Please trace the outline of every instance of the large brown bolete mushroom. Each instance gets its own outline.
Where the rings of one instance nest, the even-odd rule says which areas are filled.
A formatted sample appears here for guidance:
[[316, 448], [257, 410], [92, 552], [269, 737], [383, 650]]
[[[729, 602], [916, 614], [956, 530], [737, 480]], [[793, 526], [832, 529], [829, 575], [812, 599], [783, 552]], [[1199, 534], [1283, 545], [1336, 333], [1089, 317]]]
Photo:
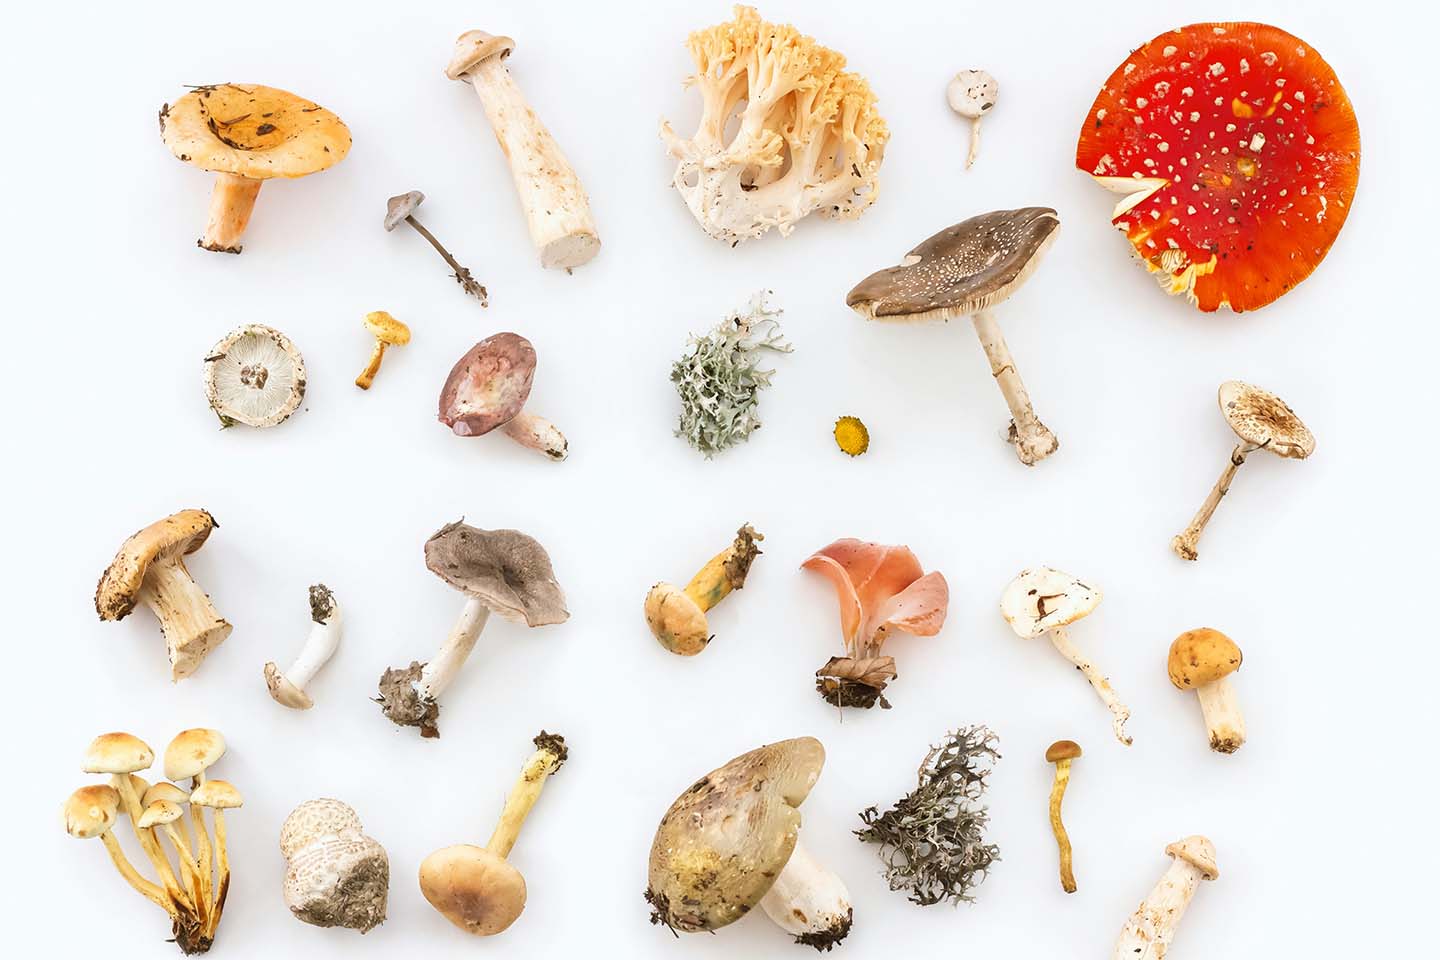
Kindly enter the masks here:
[[845, 302], [863, 317], [871, 320], [912, 322], [970, 317], [1013, 418], [1007, 435], [1022, 463], [1032, 465], [1058, 449], [1058, 439], [1037, 417], [1004, 338], [990, 311], [1009, 298], [1029, 278], [1058, 233], [1059, 221], [1056, 211], [1042, 206], [982, 214], [940, 231], [910, 251], [899, 265], [873, 273], [850, 291]]
[[536, 351], [527, 339], [515, 333], [506, 332], [493, 335], [476, 344], [454, 365], [444, 384], [439, 400], [439, 420], [460, 437], [480, 436], [498, 428], [509, 438], [556, 461], [564, 460], [568, 452], [568, 442], [555, 425], [546, 419], [523, 411], [531, 390], [536, 364]]
[[564, 595], [554, 575], [548, 554], [536, 540], [515, 530], [482, 530], [457, 521], [439, 529], [424, 545], [426, 568], [467, 598], [462, 612], [437, 655], [425, 664], [415, 660], [407, 667], [386, 669], [379, 682], [380, 702], [384, 714], [397, 725], [418, 727], [423, 738], [438, 737], [439, 698], [468, 658], [492, 611], [513, 622], [523, 622], [529, 627], [560, 623], [568, 619]]
[[233, 626], [222, 618], [190, 575], [182, 557], [200, 550], [216, 523], [207, 511], [189, 508], [145, 527], [126, 540], [99, 580], [94, 602], [101, 621], [123, 620], [139, 603], [148, 607], [160, 622], [172, 668], [172, 679], [177, 681], [191, 675], [206, 655], [228, 637]]
[[1203, 312], [1227, 306], [1237, 312], [1264, 307], [1305, 279], [1323, 259], [1346, 219], [1358, 181], [1360, 147], [1358, 126], [1350, 101], [1331, 67], [1308, 44], [1279, 28], [1257, 23], [1199, 23], [1166, 32], [1134, 50], [1106, 81], [1086, 117], [1076, 149], [1076, 167], [1121, 196], [1112, 213], [1112, 223], [1127, 234], [1134, 252], [1170, 294], [1184, 294]]
[[1232, 451], [1227, 465], [1187, 528], [1171, 539], [1171, 547], [1182, 559], [1198, 560], [1198, 541], [1215, 510], [1228, 491], [1236, 473], [1251, 451], [1264, 450], [1285, 458], [1303, 460], [1313, 453], [1315, 446], [1314, 436], [1288, 405], [1272, 393], [1239, 381], [1227, 381], [1219, 387], [1218, 402], [1227, 422], [1240, 441]]
[[352, 142], [347, 126], [330, 111], [286, 91], [261, 85], [227, 83], [201, 86], [160, 110], [160, 127], [163, 142], [179, 160], [217, 174], [205, 231], [196, 244], [209, 251], [240, 254], [241, 240], [263, 181], [270, 178], [299, 178], [328, 168], [345, 158]]
[[853, 912], [844, 882], [817, 862], [799, 845], [800, 806], [819, 778], [825, 759], [824, 747], [815, 738], [803, 737], [766, 745], [738, 757], [694, 783], [671, 805], [658, 826], [649, 857], [649, 882], [645, 897], [652, 907], [651, 921], [675, 932], [712, 932], [735, 921], [759, 904], [770, 919], [801, 943], [825, 951], [842, 941], [850, 930]]

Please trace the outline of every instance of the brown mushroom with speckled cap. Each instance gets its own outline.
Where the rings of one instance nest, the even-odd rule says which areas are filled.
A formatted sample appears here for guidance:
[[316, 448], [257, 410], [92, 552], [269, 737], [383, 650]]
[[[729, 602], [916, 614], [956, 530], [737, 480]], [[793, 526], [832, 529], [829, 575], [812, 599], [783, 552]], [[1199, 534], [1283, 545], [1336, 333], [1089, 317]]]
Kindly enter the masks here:
[[1167, 656], [1167, 673], [1173, 686], [1183, 692], [1194, 691], [1199, 699], [1211, 749], [1222, 754], [1233, 754], [1245, 741], [1245, 721], [1228, 676], [1240, 668], [1244, 655], [1235, 642], [1225, 634], [1211, 628], [1200, 628], [1182, 633], [1172, 643]]
[[472, 651], [491, 613], [533, 627], [564, 622], [569, 616], [562, 589], [555, 578], [549, 556], [536, 540], [516, 530], [483, 530], [456, 521], [438, 530], [424, 545], [426, 568], [467, 597], [462, 612], [437, 655], [428, 662], [413, 661], [408, 667], [386, 669], [379, 682], [380, 702], [384, 714], [397, 725], [418, 727], [423, 738], [438, 737], [439, 697], [453, 680]]
[[815, 738], [803, 737], [766, 745], [738, 757], [692, 784], [669, 808], [656, 831], [649, 858], [649, 882], [645, 896], [652, 909], [651, 921], [677, 933], [712, 932], [738, 920], [759, 903], [768, 917], [800, 943], [824, 952], [842, 941], [850, 931], [853, 911], [844, 881], [820, 865], [799, 843], [800, 807], [819, 778], [825, 759], [824, 747]]
[[531, 391], [537, 359], [533, 345], [524, 336], [504, 331], [489, 337], [473, 346], [453, 367], [444, 384], [439, 400], [438, 419], [460, 437], [474, 437], [484, 435], [498, 428], [509, 438], [556, 461], [564, 460], [568, 453], [568, 441], [553, 423], [542, 417], [522, 411]]
[[261, 186], [269, 178], [299, 178], [329, 168], [345, 157], [351, 145], [350, 131], [334, 113], [287, 91], [262, 85], [225, 83], [198, 87], [160, 110], [160, 127], [163, 142], [179, 160], [216, 174], [206, 228], [197, 245], [209, 251], [237, 254]]
[[1007, 435], [1022, 463], [1031, 466], [1059, 448], [1054, 434], [1038, 419], [992, 310], [1024, 285], [1057, 235], [1060, 221], [1055, 210], [1043, 206], [988, 212], [944, 229], [910, 251], [899, 265], [873, 273], [850, 291], [846, 303], [867, 320], [913, 322], [970, 317], [988, 359], [992, 373], [1013, 416]]
[[295, 808], [282, 825], [279, 843], [286, 865], [283, 892], [286, 905], [298, 920], [320, 927], [342, 927], [367, 932], [385, 921], [388, 899], [389, 863], [385, 848], [366, 834], [354, 809], [339, 800], [325, 798], [306, 801]]
[[208, 653], [228, 638], [233, 626], [219, 615], [205, 592], [193, 580], [182, 558], [201, 549], [217, 522], [207, 511], [189, 508], [147, 526], [126, 540], [99, 580], [94, 603], [101, 621], [123, 620], [139, 604], [148, 607], [160, 622], [175, 682], [191, 675]]
[[1187, 528], [1171, 540], [1172, 548], [1182, 559], [1198, 560], [1197, 544], [1202, 532], [1221, 501], [1228, 491], [1236, 473], [1252, 451], [1263, 450], [1288, 459], [1304, 460], [1314, 452], [1315, 440], [1308, 428], [1280, 398], [1269, 392], [1239, 381], [1228, 381], [1219, 386], [1218, 401], [1223, 415], [1239, 441], [1230, 454], [1229, 462]]
[[747, 524], [739, 529], [732, 544], [712, 558], [689, 582], [684, 589], [665, 581], [655, 584], [648, 593], [644, 605], [644, 615], [650, 631], [665, 649], [682, 656], [692, 656], [704, 650], [712, 639], [706, 613], [732, 592], [743, 587], [755, 558], [761, 553], [755, 543], [764, 537]]

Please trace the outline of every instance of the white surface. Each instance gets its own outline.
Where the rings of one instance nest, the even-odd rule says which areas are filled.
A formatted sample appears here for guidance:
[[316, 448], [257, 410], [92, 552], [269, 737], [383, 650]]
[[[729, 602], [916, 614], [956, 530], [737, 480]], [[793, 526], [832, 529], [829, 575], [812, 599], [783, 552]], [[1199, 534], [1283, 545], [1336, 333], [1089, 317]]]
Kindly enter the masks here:
[[[230, 817], [235, 877], [215, 956], [431, 956], [804, 957], [761, 916], [679, 942], [645, 922], [646, 857], [654, 825], [676, 794], [709, 769], [766, 740], [813, 733], [827, 744], [830, 763], [805, 808], [807, 846], [848, 880], [857, 908], [846, 956], [1101, 957], [1166, 864], [1164, 844], [1195, 831], [1214, 838], [1222, 877], [1199, 891], [1172, 958], [1381, 955], [1414, 941], [1422, 919], [1400, 891], [1428, 880], [1434, 823], [1415, 827], [1434, 654], [1430, 424], [1435, 205], [1434, 14], [1326, 3], [1176, 4], [1102, 17], [1081, 5], [789, 2], [761, 6], [843, 51], [877, 88], [893, 132], [879, 203], [857, 223], [804, 222], [795, 234], [730, 249], [706, 239], [670, 189], [657, 120], [694, 121], [683, 35], [727, 15], [727, 4], [351, 4], [239, 15], [216, 5], [28, 5], [8, 12], [5, 284], [10, 733], [22, 745], [5, 796], [8, 952], [173, 957], [163, 916], [115, 876], [99, 846], [68, 840], [55, 817], [93, 734], [129, 729], [160, 749], [180, 727], [216, 726], [231, 742], [219, 772], [243, 789], [248, 805]], [[1313, 278], [1261, 314], [1202, 316], [1156, 290], [1106, 223], [1113, 199], [1070, 168], [1075, 135], [1096, 88], [1129, 49], [1168, 27], [1227, 14], [1270, 20], [1312, 42], [1337, 69], [1358, 108], [1366, 152], [1359, 197], [1341, 239]], [[997, 436], [1007, 417], [969, 327], [868, 327], [842, 305], [848, 287], [942, 226], [985, 209], [1036, 203], [1057, 206], [1065, 228], [1045, 265], [999, 316], [1041, 415], [1062, 439], [1058, 455], [1028, 471]], [[190, 84], [234, 79], [287, 87], [337, 111], [356, 138], [346, 162], [310, 180], [265, 186], [240, 258], [196, 250], [211, 181], [170, 157], [156, 135], [155, 110]], [[972, 907], [918, 909], [884, 888], [874, 850], [849, 838], [858, 809], [905, 793], [928, 744], [950, 727], [979, 721], [999, 731], [1004, 754], [988, 797], [1003, 858]], [[444, 702], [439, 742], [393, 727], [370, 700], [381, 669], [434, 653], [462, 602], [422, 566], [423, 539], [460, 515], [476, 525], [524, 528], [550, 549], [573, 619], [534, 633], [496, 620]], [[838, 716], [810, 691], [811, 672], [841, 645], [831, 586], [797, 566], [811, 551], [842, 535], [906, 543], [952, 583], [950, 621], [938, 638], [898, 638], [894, 710]], [[512, 70], [587, 184], [605, 249], [572, 277], [538, 268], [500, 155], [472, 92], [442, 76], [454, 35], [477, 26], [516, 37]], [[686, 340], [761, 285], [775, 288], [792, 339], [753, 442], [708, 463], [670, 435], [677, 407], [666, 371]], [[222, 524], [191, 569], [237, 629], [191, 680], [171, 686], [156, 622], [143, 610], [118, 625], [96, 622], [90, 591], [113, 551], [130, 531], [186, 505], [210, 508]], [[476, 944], [429, 909], [414, 883], [419, 860], [441, 845], [484, 839], [539, 728], [565, 733], [573, 759], [547, 789], [513, 856], [531, 886], [527, 913], [501, 940]], [[393, 859], [390, 920], [367, 937], [298, 924], [281, 903], [280, 821], [299, 801], [328, 794], [351, 802]], [[499, 437], [461, 441], [434, 422], [434, 401], [448, 368], [474, 341], [505, 328], [525, 333], [541, 356], [532, 405], [568, 432], [572, 457], [556, 465]], [[311, 373], [306, 407], [276, 430], [219, 430], [201, 395], [201, 356], [232, 327], [257, 320], [281, 327], [303, 350]], [[1057, 565], [1102, 585], [1105, 604], [1073, 632], [1133, 706], [1133, 749], [1115, 743], [1099, 700], [1045, 643], [1016, 640], [995, 609], [1008, 578], [1034, 562]], [[1318, 453], [1304, 464], [1252, 456], [1188, 566], [1167, 551], [1223, 465], [1232, 440], [1214, 404], [1215, 386], [1234, 376], [1277, 390], [1315, 430]], [[749, 585], [715, 612], [713, 646], [696, 660], [671, 657], [646, 635], [639, 607], [652, 581], [687, 577], [747, 519], [767, 536]], [[1204, 624], [1232, 633], [1247, 655], [1237, 682], [1251, 741], [1229, 759], [1208, 752], [1197, 702], [1168, 686], [1163, 655], [1174, 634]], [[266, 696], [261, 665], [294, 657], [308, 630], [305, 586], [319, 579], [334, 588], [348, 614], [343, 648], [313, 685], [314, 711], [286, 712]], [[1066, 807], [1080, 892], [1061, 894], [1046, 819], [1046, 744], [1062, 736], [1083, 743]], [[463, 296], [421, 237], [379, 227], [387, 196], [417, 187], [429, 195], [421, 218], [492, 291], [488, 312]], [[1002, 87], [975, 170], [961, 172], [968, 133], [942, 95], [951, 71], [974, 64], [992, 70]], [[371, 347], [360, 316], [383, 307], [413, 326], [414, 342], [389, 354], [372, 392], [351, 386]], [[849, 462], [828, 436], [838, 414], [862, 415], [875, 437], [870, 454]]]

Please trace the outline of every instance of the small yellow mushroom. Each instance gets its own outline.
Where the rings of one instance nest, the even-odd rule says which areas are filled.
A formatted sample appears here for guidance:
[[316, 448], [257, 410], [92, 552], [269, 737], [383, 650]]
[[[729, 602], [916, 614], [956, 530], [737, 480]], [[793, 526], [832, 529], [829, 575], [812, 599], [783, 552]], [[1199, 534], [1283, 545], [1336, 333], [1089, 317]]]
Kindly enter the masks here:
[[368, 391], [380, 367], [387, 346], [399, 346], [408, 344], [411, 335], [408, 327], [385, 311], [373, 311], [364, 317], [364, 326], [375, 336], [376, 342], [369, 362], [363, 373], [356, 378], [355, 385]]
[[1083, 755], [1079, 744], [1069, 740], [1060, 740], [1052, 744], [1046, 751], [1045, 758], [1056, 766], [1055, 775], [1049, 802], [1050, 821], [1059, 849], [1059, 868], [1062, 887], [1066, 893], [1074, 893], [1077, 889], [1073, 873], [1071, 844], [1061, 818], [1061, 804], [1068, 784], [1071, 762]]
[[870, 439], [867, 427], [860, 419], [852, 416], [842, 416], [835, 422], [834, 435], [836, 443], [843, 452], [852, 457], [859, 456], [867, 451]]
[[657, 583], [647, 595], [644, 606], [646, 622], [655, 638], [668, 650], [681, 656], [692, 656], [704, 650], [711, 639], [705, 614], [732, 591], [742, 588], [754, 559], [761, 553], [755, 543], [764, 537], [747, 524], [739, 529], [732, 544], [714, 557], [693, 577], [683, 590], [671, 583]]

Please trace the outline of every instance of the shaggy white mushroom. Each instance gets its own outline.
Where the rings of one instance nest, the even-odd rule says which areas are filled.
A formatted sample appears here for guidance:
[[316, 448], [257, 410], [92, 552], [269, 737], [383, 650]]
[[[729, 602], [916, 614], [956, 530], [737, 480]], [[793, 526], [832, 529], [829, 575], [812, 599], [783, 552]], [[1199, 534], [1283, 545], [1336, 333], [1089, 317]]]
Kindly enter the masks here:
[[1201, 880], [1215, 880], [1218, 876], [1214, 846], [1208, 838], [1197, 834], [1168, 845], [1165, 852], [1174, 859], [1171, 866], [1125, 924], [1112, 955], [1112, 960], [1163, 960], [1174, 937], [1181, 919]]
[[275, 662], [268, 662], [264, 668], [264, 675], [269, 693], [278, 704], [295, 709], [306, 710], [313, 706], [313, 700], [304, 688], [336, 652], [342, 635], [342, 619], [340, 607], [331, 590], [322, 583], [309, 587], [309, 599], [313, 624], [301, 653], [288, 669], [282, 673]]
[[295, 808], [283, 823], [278, 844], [287, 863], [283, 891], [286, 905], [298, 920], [321, 927], [338, 926], [367, 932], [385, 921], [388, 895], [389, 869], [388, 857], [383, 847], [364, 833], [362, 823], [353, 809], [341, 801], [327, 798], [306, 801]]
[[282, 422], [297, 410], [305, 395], [306, 370], [303, 358], [291, 340], [281, 332], [265, 325], [251, 324], [233, 331], [213, 347], [204, 359], [204, 376], [207, 401], [225, 428], [239, 423], [255, 427], [272, 427]]
[[947, 86], [946, 95], [950, 108], [960, 116], [971, 121], [971, 132], [966, 164], [967, 171], [972, 165], [979, 154], [982, 118], [994, 105], [998, 96], [998, 84], [992, 76], [983, 70], [962, 70], [955, 75]]

